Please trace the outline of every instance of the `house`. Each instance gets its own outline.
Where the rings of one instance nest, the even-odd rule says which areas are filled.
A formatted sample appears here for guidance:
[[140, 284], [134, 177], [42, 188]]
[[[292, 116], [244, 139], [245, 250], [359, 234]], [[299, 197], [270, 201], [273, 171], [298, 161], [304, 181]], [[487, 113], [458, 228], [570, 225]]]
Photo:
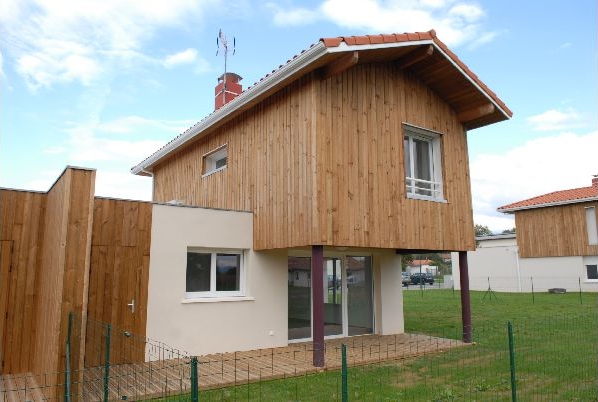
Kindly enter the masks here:
[[429, 273], [435, 276], [438, 274], [438, 266], [434, 265], [432, 261], [428, 259], [418, 259], [414, 260], [409, 264], [407, 266], [406, 272], [410, 273], [410, 274], [422, 272], [425, 273]]
[[569, 290], [598, 291], [598, 239], [596, 210], [598, 206], [598, 176], [593, 176], [590, 186], [553, 192], [503, 206], [497, 209], [501, 212], [514, 214], [517, 231], [517, 243], [522, 270], [531, 276], [539, 276], [540, 271], [542, 279], [540, 283], [534, 282], [534, 286], [543, 289], [554, 287], [565, 288]]
[[[146, 335], [196, 354], [280, 346], [299, 340], [313, 340], [315, 366], [323, 365], [323, 337], [402, 333], [401, 254], [434, 251], [458, 251], [462, 257], [475, 248], [467, 146], [467, 131], [509, 119], [512, 111], [431, 31], [418, 33], [324, 38], [244, 91], [240, 86], [241, 76], [230, 72], [220, 77], [215, 98], [216, 110], [131, 169], [132, 173], [153, 178], [153, 203]], [[468, 292], [464, 288], [463, 302], [468, 305]], [[464, 333], [471, 330], [469, 322], [464, 322]]]
[[[494, 291], [515, 292], [522, 291], [525, 284], [525, 291], [530, 291], [531, 282], [527, 271], [522, 271], [518, 252], [516, 234], [510, 233], [476, 237], [476, 250], [467, 254], [469, 285], [470, 290], [486, 291], [490, 288]], [[458, 254], [452, 252], [452, 270], [455, 289], [460, 289]]]
[[[495, 235], [477, 238], [478, 246], [475, 252], [468, 253], [469, 289], [483, 290], [487, 289], [516, 292], [545, 291], [552, 288], [563, 288], [569, 291], [598, 291], [598, 239], [596, 211], [598, 204], [598, 176], [594, 176], [590, 186], [552, 192], [499, 207], [498, 211], [515, 215], [516, 234]], [[453, 264], [453, 270], [458, 273], [458, 264]], [[453, 261], [458, 258], [453, 252]], [[459, 284], [456, 280], [455, 286], [459, 289]]]

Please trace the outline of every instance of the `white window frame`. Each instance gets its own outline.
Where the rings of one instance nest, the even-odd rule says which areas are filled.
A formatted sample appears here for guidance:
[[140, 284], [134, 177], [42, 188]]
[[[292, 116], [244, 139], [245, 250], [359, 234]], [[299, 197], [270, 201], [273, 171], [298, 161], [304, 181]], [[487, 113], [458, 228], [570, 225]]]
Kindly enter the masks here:
[[[410, 145], [404, 150], [403, 161], [403, 167], [405, 164], [405, 159], [409, 153], [409, 159], [410, 163], [409, 170], [405, 172], [405, 186], [407, 198], [433, 201], [440, 202], [446, 202], [443, 193], [442, 163], [441, 140], [441, 133], [439, 133], [405, 123], [403, 123], [403, 144], [406, 136]], [[425, 141], [429, 143], [430, 157], [431, 166], [430, 167], [431, 177], [430, 181], [421, 180], [410, 176], [414, 169], [414, 162], [413, 151], [414, 153], [413, 139]], [[432, 185], [430, 190], [424, 189], [424, 191], [430, 191], [432, 195], [421, 194], [417, 192], [418, 188], [417, 183], [428, 184]]]
[[[221, 171], [227, 168], [228, 162], [227, 148], [227, 144], [225, 144], [216, 149], [211, 151], [207, 153], [202, 156], [203, 169], [203, 173], [202, 177], [205, 177], [217, 172]], [[218, 161], [226, 160], [225, 164], [218, 167]]]
[[[185, 292], [185, 297], [189, 299], [214, 298], [245, 297], [245, 278], [246, 274], [245, 261], [245, 251], [237, 249], [209, 249], [194, 247], [188, 247], [186, 256], [190, 253], [211, 254], [210, 275], [210, 290], [206, 291], [186, 292], [186, 273], [184, 286]], [[216, 291], [216, 263], [218, 254], [234, 254], [240, 256], [239, 261], [239, 290], [233, 291]], [[185, 264], [185, 274], [188, 267]]]

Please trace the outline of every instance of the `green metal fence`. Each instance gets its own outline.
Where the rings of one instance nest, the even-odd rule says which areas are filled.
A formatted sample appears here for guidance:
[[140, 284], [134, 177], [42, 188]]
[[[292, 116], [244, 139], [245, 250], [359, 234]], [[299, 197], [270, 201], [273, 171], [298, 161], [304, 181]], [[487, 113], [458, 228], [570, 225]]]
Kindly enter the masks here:
[[[326, 346], [326, 370], [318, 370], [311, 366], [311, 343], [293, 344], [283, 349], [269, 349], [194, 357], [162, 343], [140, 337], [105, 323], [88, 320], [84, 340], [71, 336], [67, 340], [67, 359], [64, 372], [39, 375], [5, 376], [0, 384], [0, 401], [19, 400], [101, 401], [113, 400], [224, 401], [534, 401], [598, 401], [597, 371], [598, 367], [597, 312], [595, 295], [586, 296], [592, 303], [580, 304], [573, 294], [568, 307], [564, 295], [546, 308], [514, 315], [509, 321], [474, 319], [473, 344], [461, 344], [461, 330], [459, 326], [436, 325], [440, 320], [432, 315], [446, 299], [431, 299], [443, 294], [430, 292], [429, 302], [438, 303], [428, 308], [427, 316], [416, 311], [417, 321], [425, 324], [415, 333], [392, 336], [363, 336], [328, 342]], [[506, 295], [488, 301], [480, 292], [477, 298], [490, 311], [505, 303]], [[69, 333], [80, 333], [81, 317], [73, 314], [70, 320]], [[85, 340], [86, 364], [82, 366], [75, 356]], [[458, 321], [444, 316], [443, 321]], [[449, 291], [442, 297], [452, 297]]]

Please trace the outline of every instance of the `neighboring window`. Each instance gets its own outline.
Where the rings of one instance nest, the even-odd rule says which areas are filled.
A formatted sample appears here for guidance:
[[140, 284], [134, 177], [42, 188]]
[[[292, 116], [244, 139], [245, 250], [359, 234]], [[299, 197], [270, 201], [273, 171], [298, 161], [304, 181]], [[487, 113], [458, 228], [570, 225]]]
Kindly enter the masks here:
[[231, 296], [241, 296], [243, 289], [243, 256], [242, 251], [222, 251], [188, 250], [187, 255], [186, 280], [186, 295], [191, 298], [198, 297]]
[[586, 207], [586, 225], [587, 229], [588, 241], [589, 245], [598, 245], [598, 233], [597, 226], [596, 211], [595, 207]]
[[598, 280], [598, 265], [586, 265], [587, 274], [587, 278], [588, 280], [592, 279], [594, 280]]
[[208, 175], [221, 170], [227, 167], [227, 147], [226, 145], [222, 147], [203, 156], [203, 175]]
[[405, 167], [407, 197], [432, 200], [444, 201], [443, 195], [440, 134], [405, 124], [403, 125], [404, 133]]

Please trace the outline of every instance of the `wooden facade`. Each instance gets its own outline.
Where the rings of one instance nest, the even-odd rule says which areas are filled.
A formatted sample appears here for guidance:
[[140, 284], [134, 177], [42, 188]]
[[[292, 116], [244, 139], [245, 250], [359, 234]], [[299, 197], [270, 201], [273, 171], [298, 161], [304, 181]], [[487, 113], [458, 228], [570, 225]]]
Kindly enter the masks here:
[[514, 212], [517, 231], [517, 241], [521, 258], [546, 257], [589, 256], [598, 255], [598, 245], [589, 245], [586, 221], [586, 207], [593, 207], [598, 210], [598, 202], [582, 202], [570, 204], [519, 210]]
[[[73, 351], [72, 368], [81, 368], [98, 362], [93, 352], [99, 348], [96, 327], [86, 328], [87, 316], [90, 323], [111, 323], [116, 330], [113, 338], [114, 362], [125, 359], [130, 362], [142, 360], [144, 351], [128, 349], [122, 332], [129, 331], [137, 337], [145, 337], [145, 332], [152, 203], [94, 198], [95, 170], [68, 167], [47, 193], [0, 189], [0, 314], [0, 355], [2, 363], [0, 374], [12, 374], [30, 372], [39, 374], [63, 372], [69, 312], [77, 313], [78, 323], [72, 327]], [[127, 305], [133, 298], [136, 306], [134, 315]], [[59, 379], [48, 378], [48, 383]], [[87, 343], [82, 341], [88, 333]]]
[[[110, 323], [114, 329], [111, 340], [112, 364], [143, 362], [144, 352], [137, 337], [145, 335], [147, 308], [152, 203], [143, 202], [96, 198], [93, 216], [94, 222], [91, 249], [91, 261], [88, 300], [88, 322], [86, 334], [85, 367], [94, 367], [104, 361], [105, 328], [101, 323]], [[134, 337], [126, 336], [125, 332], [136, 335]], [[133, 304], [134, 308], [128, 305]]]
[[[359, 64], [323, 79], [318, 70], [304, 76], [153, 167], [155, 202], [165, 202], [176, 199], [190, 205], [250, 211], [254, 212], [254, 248], [258, 250], [304, 246], [315, 244], [334, 246], [442, 250], [474, 250], [473, 225], [466, 132], [455, 111], [412, 72], [398, 68], [393, 62]], [[443, 190], [447, 203], [410, 199], [406, 197], [403, 140], [403, 122], [441, 133]], [[227, 169], [202, 177], [202, 155], [226, 144], [228, 148]]]

